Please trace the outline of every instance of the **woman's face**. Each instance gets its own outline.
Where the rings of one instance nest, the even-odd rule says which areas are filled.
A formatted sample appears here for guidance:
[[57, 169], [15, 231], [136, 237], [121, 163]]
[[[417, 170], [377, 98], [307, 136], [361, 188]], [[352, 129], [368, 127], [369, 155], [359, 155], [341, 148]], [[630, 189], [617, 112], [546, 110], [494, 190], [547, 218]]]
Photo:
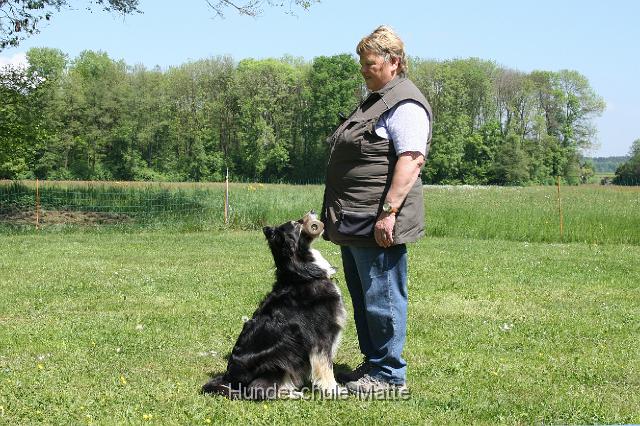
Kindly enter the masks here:
[[360, 55], [361, 73], [364, 77], [367, 88], [372, 91], [376, 91], [381, 89], [396, 76], [400, 59], [392, 57], [387, 61], [384, 60], [384, 57], [369, 51], [363, 51]]

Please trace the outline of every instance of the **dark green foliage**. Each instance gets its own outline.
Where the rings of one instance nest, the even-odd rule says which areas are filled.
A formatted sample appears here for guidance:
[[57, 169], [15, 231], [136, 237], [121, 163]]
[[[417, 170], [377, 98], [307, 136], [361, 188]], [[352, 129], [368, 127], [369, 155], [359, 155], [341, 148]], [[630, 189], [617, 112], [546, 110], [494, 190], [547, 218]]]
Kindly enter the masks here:
[[494, 163], [493, 178], [493, 183], [504, 185], [525, 185], [529, 180], [529, 172], [527, 168], [529, 163], [526, 152], [522, 149], [521, 141], [517, 136], [510, 134], [501, 146], [496, 154], [496, 159]]
[[293, 176], [294, 180], [302, 181], [307, 180], [319, 180], [324, 177], [325, 167], [328, 160], [328, 146], [325, 142], [327, 138], [340, 123], [340, 115], [348, 116], [357, 105], [361, 88], [361, 81], [359, 77], [359, 65], [348, 53], [329, 57], [321, 56], [314, 59], [308, 74], [308, 81], [305, 89], [303, 101], [306, 106], [302, 115], [303, 119], [303, 127], [304, 143], [301, 150], [295, 154]]
[[[80, 179], [85, 180], [221, 181], [229, 168], [234, 181], [245, 181], [317, 183], [323, 181], [328, 154], [327, 138], [343, 117], [349, 115], [364, 93], [358, 64], [352, 55], [320, 56], [309, 62], [295, 58], [232, 61], [231, 57], [217, 57], [187, 63], [167, 70], [145, 68], [110, 59], [105, 52], [85, 51], [71, 61], [59, 50], [43, 48], [29, 50], [29, 69], [0, 71], [0, 178]], [[477, 58], [436, 62], [412, 58], [409, 75], [432, 103], [434, 118], [432, 147], [423, 176], [424, 183], [452, 183], [520, 185], [532, 183], [552, 184], [559, 175], [565, 183], [588, 182], [594, 168], [581, 159], [580, 150], [589, 146], [596, 133], [591, 121], [605, 106], [582, 75], [574, 71], [520, 73]]]
[[630, 152], [630, 156], [629, 160], [622, 164], [616, 169], [615, 176], [612, 183], [623, 185], [640, 185], [640, 139], [637, 139], [633, 144]]

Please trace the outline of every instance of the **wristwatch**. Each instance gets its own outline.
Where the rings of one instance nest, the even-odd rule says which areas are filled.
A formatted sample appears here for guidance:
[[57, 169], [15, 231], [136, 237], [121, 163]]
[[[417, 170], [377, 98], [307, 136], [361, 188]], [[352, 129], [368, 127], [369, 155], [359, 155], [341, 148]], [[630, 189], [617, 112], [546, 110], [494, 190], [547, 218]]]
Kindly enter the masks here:
[[389, 202], [385, 202], [382, 207], [382, 209], [385, 213], [390, 214], [396, 214], [398, 211], [398, 209], [392, 206]]

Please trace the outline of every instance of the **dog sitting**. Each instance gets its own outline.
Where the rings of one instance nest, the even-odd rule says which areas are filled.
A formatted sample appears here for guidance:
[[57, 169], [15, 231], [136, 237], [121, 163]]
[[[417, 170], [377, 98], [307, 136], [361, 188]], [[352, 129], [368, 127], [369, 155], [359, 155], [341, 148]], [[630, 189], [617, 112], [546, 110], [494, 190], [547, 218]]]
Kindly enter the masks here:
[[340, 390], [333, 375], [333, 362], [345, 321], [345, 311], [340, 291], [330, 277], [336, 272], [317, 250], [310, 248], [311, 243], [322, 231], [318, 232], [318, 223], [314, 212], [310, 212], [297, 222], [291, 221], [276, 227], [264, 227], [263, 231], [272, 253], [276, 268], [276, 280], [271, 291], [260, 304], [250, 320], [245, 323], [229, 358], [226, 373], [213, 378], [201, 388], [204, 393], [215, 393], [224, 395], [232, 399], [270, 399], [284, 396], [301, 397], [300, 388], [309, 378], [314, 388], [326, 395], [336, 395]]

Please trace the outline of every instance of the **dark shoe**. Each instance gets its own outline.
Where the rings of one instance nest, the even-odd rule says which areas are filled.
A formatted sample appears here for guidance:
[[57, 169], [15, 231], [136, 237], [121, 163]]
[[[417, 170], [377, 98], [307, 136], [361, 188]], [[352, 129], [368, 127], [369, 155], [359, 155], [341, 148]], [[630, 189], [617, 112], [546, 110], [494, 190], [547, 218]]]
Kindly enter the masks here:
[[350, 371], [345, 371], [337, 372], [335, 376], [336, 377], [336, 381], [342, 384], [359, 380], [361, 378], [366, 374], [370, 372], [373, 366], [369, 362], [367, 359], [363, 359], [363, 360], [354, 370]]
[[396, 398], [407, 392], [407, 387], [403, 384], [394, 384], [366, 374], [356, 381], [347, 382], [346, 386], [349, 392], [357, 395], [361, 397], [381, 397]]

